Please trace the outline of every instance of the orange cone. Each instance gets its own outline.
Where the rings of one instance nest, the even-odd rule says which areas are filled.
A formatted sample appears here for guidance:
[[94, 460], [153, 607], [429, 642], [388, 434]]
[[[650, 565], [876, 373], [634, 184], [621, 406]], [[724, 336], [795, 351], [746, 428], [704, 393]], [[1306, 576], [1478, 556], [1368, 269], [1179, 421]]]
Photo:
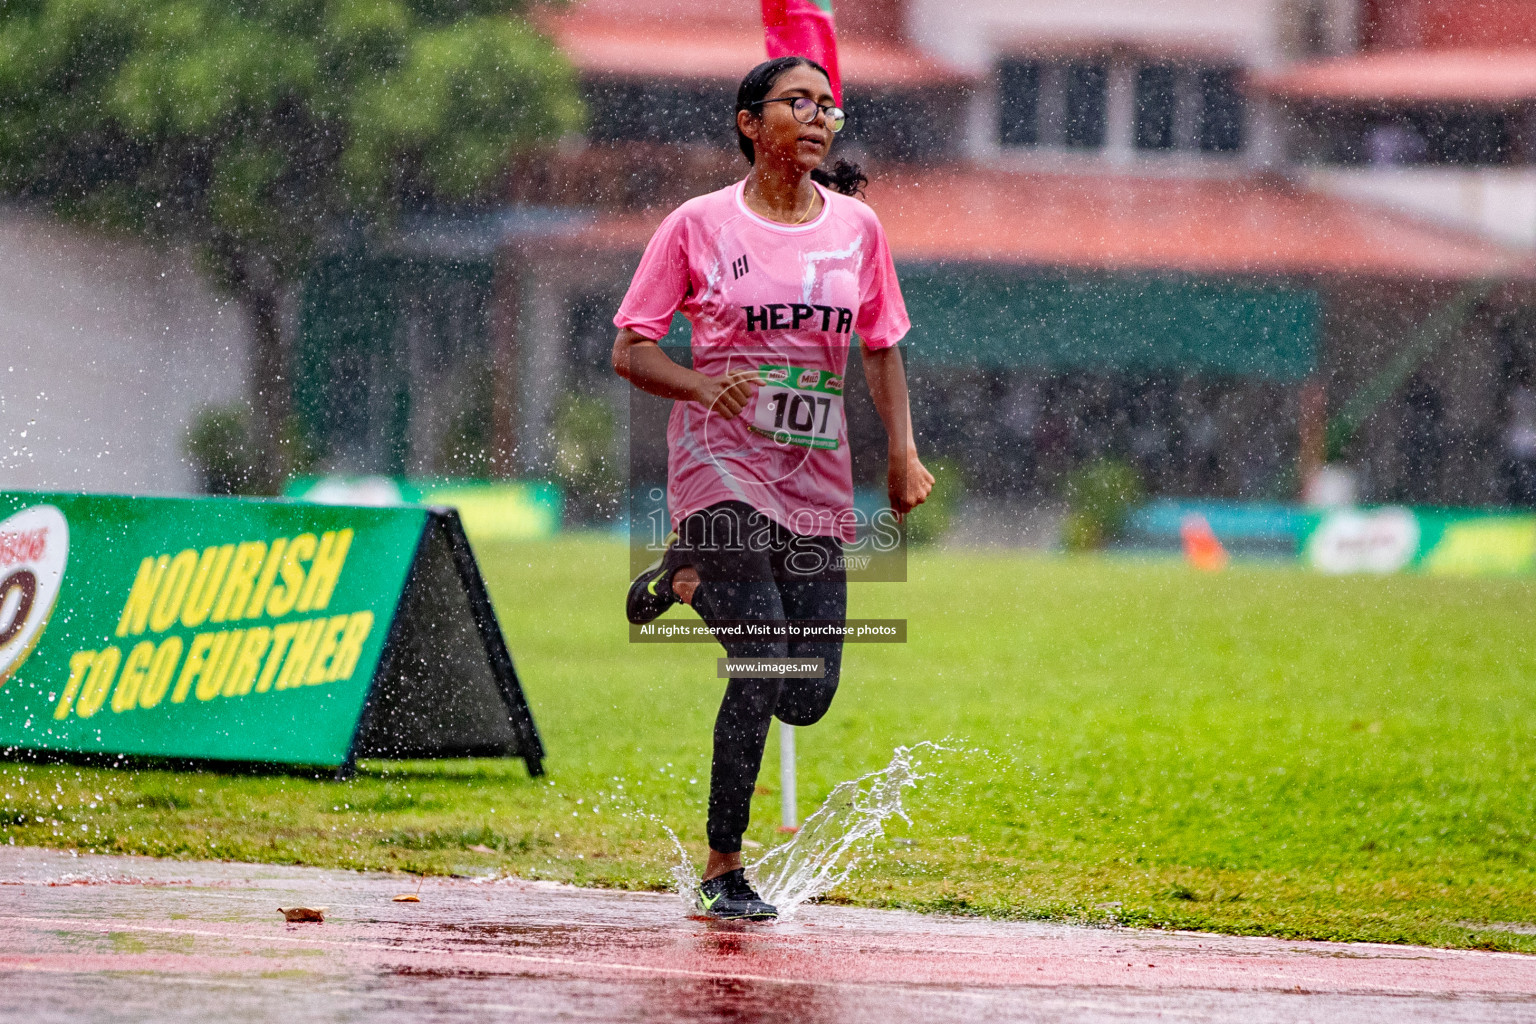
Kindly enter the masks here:
[[1191, 513], [1183, 519], [1180, 532], [1186, 559], [1194, 568], [1208, 572], [1216, 572], [1225, 568], [1229, 559], [1227, 552], [1214, 533], [1205, 517], [1197, 513]]

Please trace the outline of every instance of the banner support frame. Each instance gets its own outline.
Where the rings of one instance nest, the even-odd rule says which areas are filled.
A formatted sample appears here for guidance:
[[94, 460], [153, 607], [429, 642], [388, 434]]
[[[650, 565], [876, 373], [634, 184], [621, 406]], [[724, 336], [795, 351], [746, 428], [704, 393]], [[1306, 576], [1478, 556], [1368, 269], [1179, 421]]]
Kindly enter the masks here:
[[511, 724], [523, 750], [522, 757], [531, 777], [537, 778], [545, 774], [542, 763], [545, 751], [484, 581], [457, 509], [449, 507], [429, 507], [429, 530], [434, 523], [445, 534], [500, 693], [511, 714]]
[[405, 606], [422, 570], [434, 531], [441, 531], [453, 559], [455, 572], [463, 588], [478, 635], [520, 751], [512, 756], [522, 757], [531, 778], [542, 777], [545, 751], [483, 579], [457, 510], [450, 507], [427, 507], [426, 518], [396, 605], [394, 617], [354, 730], [345, 761], [335, 769], [335, 778], [341, 782], [355, 775], [358, 746], [367, 733], [376, 709], [375, 694], [379, 680], [391, 671], [403, 631], [408, 628]]

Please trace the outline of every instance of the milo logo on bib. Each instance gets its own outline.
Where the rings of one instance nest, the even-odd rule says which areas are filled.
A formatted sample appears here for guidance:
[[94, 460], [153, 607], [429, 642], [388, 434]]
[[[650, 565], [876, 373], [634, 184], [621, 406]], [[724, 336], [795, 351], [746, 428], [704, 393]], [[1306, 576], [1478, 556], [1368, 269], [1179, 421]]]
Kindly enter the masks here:
[[843, 378], [831, 371], [782, 365], [758, 366], [758, 391], [751, 427], [753, 431], [773, 438], [777, 443], [832, 450], [838, 448], [843, 419]]

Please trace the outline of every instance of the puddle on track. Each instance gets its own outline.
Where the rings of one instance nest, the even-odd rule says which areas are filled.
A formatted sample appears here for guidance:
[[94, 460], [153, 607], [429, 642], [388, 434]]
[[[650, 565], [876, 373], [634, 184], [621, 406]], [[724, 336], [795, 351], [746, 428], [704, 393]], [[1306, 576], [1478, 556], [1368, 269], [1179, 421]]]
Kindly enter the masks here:
[[[13, 882], [0, 905], [0, 1018], [47, 1024], [56, 1021], [331, 1021], [366, 1016], [372, 1021], [806, 1021], [827, 1024], [974, 1021], [1126, 1021], [1162, 1016], [1198, 1021], [1536, 1022], [1536, 957], [998, 922], [810, 905], [779, 925], [711, 925], [678, 915], [676, 896], [574, 889], [549, 883], [423, 879], [420, 904], [393, 904], [399, 876], [236, 864], [169, 862], [0, 848], [0, 877]], [[330, 906], [325, 924], [285, 925], [274, 908], [290, 904]], [[67, 875], [182, 883], [52, 885]]]

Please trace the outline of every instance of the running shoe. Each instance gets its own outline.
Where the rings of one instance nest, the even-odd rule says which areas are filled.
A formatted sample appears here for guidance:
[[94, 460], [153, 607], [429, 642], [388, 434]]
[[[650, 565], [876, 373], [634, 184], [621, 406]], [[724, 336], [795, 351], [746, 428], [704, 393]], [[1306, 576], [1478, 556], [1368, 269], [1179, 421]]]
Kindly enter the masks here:
[[700, 883], [698, 895], [700, 906], [709, 915], [720, 920], [747, 920], [764, 921], [777, 919], [777, 908], [762, 899], [746, 880], [744, 869], [738, 868]]
[[651, 622], [679, 600], [670, 588], [670, 567], [668, 559], [679, 536], [674, 532], [667, 537], [663, 554], [633, 580], [627, 594], [626, 609], [628, 620], [637, 625]]

